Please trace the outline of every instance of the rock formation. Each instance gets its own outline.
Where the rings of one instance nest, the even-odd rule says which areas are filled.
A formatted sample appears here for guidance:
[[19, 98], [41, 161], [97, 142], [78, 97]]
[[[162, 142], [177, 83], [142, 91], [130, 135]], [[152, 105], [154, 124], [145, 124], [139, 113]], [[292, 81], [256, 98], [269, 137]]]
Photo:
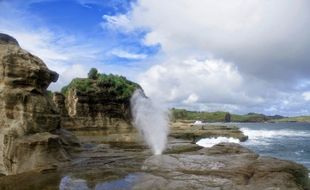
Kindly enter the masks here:
[[69, 87], [66, 92], [66, 96], [60, 93], [54, 93], [53, 99], [55, 103], [59, 110], [62, 114], [61, 124], [64, 128], [72, 130], [89, 129], [106, 129], [110, 131], [115, 131], [119, 132], [124, 129], [125, 130], [132, 129], [131, 124], [130, 101], [130, 96], [125, 98], [115, 98], [119, 95], [110, 91], [110, 88], [115, 88], [115, 86], [109, 86], [109, 85], [98, 87], [97, 84], [98, 81], [90, 79], [74, 79], [73, 82], [78, 81], [82, 83], [87, 81], [91, 84], [88, 84], [92, 90], [86, 91], [79, 90], [77, 87]]
[[186, 122], [182, 122], [178, 121], [180, 122], [175, 122], [171, 124], [171, 129], [170, 136], [175, 138], [184, 139], [188, 139], [193, 141], [196, 142], [203, 138], [207, 138], [226, 137], [230, 137], [238, 139], [242, 142], [247, 140], [248, 138], [238, 127], [234, 126], [214, 125], [210, 125], [192, 126], [191, 123]]
[[222, 143], [209, 148], [205, 148], [198, 151], [180, 154], [176, 154], [157, 156], [152, 156], [145, 161], [142, 170], [146, 173], [137, 181], [132, 189], [176, 189], [180, 190], [185, 189], [204, 189], [241, 190], [253, 190], [272, 189], [299, 190], [310, 189], [309, 184], [308, 171], [304, 166], [288, 161], [281, 160], [274, 158], [260, 156], [253, 152], [237, 144]]
[[54, 104], [48, 97], [47, 92], [47, 88], [51, 82], [56, 82], [58, 78], [58, 74], [48, 69], [46, 65], [37, 57], [22, 49], [14, 38], [4, 34], [0, 34], [0, 173], [6, 175], [20, 173], [31, 170], [43, 170], [52, 168], [60, 162], [68, 160], [68, 155], [63, 147], [64, 143], [58, 134], [62, 133], [60, 129], [60, 116]]
[[128, 127], [130, 119], [130, 115], [129, 102], [122, 102], [114, 101], [111, 98], [107, 97], [103, 94], [94, 92], [92, 93], [83, 93], [76, 90], [70, 90], [68, 94], [67, 101], [67, 107], [69, 116], [74, 119], [77, 126], [83, 127], [87, 126], [91, 127], [95, 127], [108, 128], [112, 126], [115, 128]]

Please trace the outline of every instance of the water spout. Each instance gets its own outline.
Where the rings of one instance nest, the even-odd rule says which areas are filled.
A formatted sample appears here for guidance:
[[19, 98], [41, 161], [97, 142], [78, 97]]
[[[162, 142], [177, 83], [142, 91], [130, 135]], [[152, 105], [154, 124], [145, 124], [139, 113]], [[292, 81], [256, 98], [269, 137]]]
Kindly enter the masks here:
[[168, 111], [165, 109], [158, 103], [153, 102], [150, 98], [147, 98], [141, 89], [136, 90], [131, 98], [131, 109], [133, 117], [133, 124], [138, 130], [143, 137], [145, 141], [152, 150], [153, 154], [158, 155], [162, 154], [162, 153], [166, 147], [167, 141], [169, 120]]

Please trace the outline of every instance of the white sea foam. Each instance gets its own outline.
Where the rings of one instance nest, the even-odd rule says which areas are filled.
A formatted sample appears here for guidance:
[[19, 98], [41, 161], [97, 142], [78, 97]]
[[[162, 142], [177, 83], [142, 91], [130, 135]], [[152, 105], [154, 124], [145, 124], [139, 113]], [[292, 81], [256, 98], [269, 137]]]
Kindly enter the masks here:
[[208, 148], [220, 143], [224, 142], [231, 143], [240, 143], [239, 139], [234, 138], [230, 137], [231, 138], [223, 137], [218, 137], [216, 138], [206, 138], [199, 140], [196, 144], [200, 146]]
[[131, 106], [133, 118], [133, 123], [143, 137], [145, 141], [149, 146], [152, 150], [155, 155], [161, 154], [165, 148], [167, 143], [168, 130], [169, 118], [168, 111], [161, 106], [158, 102], [154, 103], [151, 99], [147, 98], [141, 90], [136, 90], [131, 98]]
[[299, 130], [301, 131], [295, 130], [281, 129], [277, 130], [271, 129], [270, 130], [266, 129], [257, 129], [245, 128], [241, 128], [241, 131], [246, 135], [249, 137], [248, 141], [244, 142], [244, 144], [254, 145], [267, 146], [274, 143], [274, 140], [279, 139], [287, 138], [304, 137], [310, 137], [310, 133], [309, 131], [305, 131]]
[[310, 133], [309, 131], [305, 131], [287, 130], [258, 130], [247, 128], [241, 128], [241, 129], [245, 135], [246, 135], [250, 138], [248, 139], [254, 139], [271, 138], [275, 138], [292, 137], [310, 137]]

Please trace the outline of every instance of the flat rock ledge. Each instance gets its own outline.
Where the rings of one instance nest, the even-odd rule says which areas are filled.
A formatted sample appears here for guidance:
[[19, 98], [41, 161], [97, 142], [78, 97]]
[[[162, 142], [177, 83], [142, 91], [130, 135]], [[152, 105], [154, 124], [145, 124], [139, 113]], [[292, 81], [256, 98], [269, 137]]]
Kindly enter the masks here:
[[204, 148], [198, 151], [180, 154], [172, 154], [149, 157], [143, 164], [142, 169], [145, 173], [135, 185], [133, 189], [168, 189], [172, 190], [193, 189], [220, 190], [305, 190], [310, 189], [309, 185], [308, 170], [303, 166], [290, 161], [280, 160], [275, 158], [260, 156], [250, 150], [243, 147], [238, 144], [228, 143], [222, 143], [209, 148]]
[[191, 140], [194, 142], [196, 142], [203, 138], [207, 138], [226, 137], [230, 137], [238, 139], [242, 142], [246, 141], [248, 138], [248, 136], [244, 135], [242, 131], [236, 126], [214, 125], [206, 125], [196, 126], [192, 125], [189, 123], [179, 122], [175, 122], [177, 123], [172, 123], [171, 126], [170, 136], [179, 139], [186, 139]]

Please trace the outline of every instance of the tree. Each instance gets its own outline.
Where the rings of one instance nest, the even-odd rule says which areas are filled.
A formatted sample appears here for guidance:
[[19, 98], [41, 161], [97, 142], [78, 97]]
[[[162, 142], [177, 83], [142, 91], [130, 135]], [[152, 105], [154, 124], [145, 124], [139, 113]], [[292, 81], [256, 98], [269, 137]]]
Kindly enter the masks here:
[[98, 70], [95, 68], [91, 68], [88, 74], [88, 78], [91, 79], [96, 80], [98, 77]]
[[226, 113], [225, 116], [225, 122], [231, 122], [231, 114], [230, 113]]

